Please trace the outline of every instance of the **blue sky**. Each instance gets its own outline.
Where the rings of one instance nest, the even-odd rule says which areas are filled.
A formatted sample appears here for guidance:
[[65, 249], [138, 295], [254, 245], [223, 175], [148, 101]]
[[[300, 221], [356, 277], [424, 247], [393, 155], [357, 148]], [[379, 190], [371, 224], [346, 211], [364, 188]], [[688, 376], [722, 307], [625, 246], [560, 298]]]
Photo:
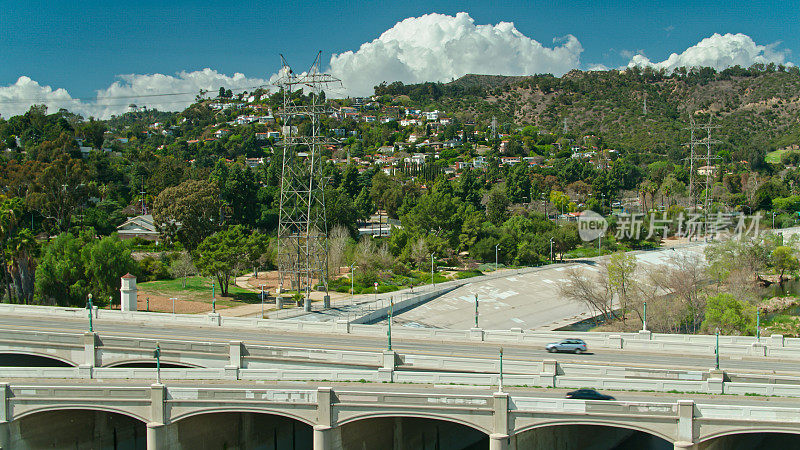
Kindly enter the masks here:
[[[0, 31], [3, 42], [0, 49], [0, 88], [14, 84], [23, 75], [42, 85], [66, 89], [72, 98], [94, 97], [96, 91], [105, 89], [122, 74], [173, 74], [209, 68], [229, 76], [237, 72], [256, 79], [267, 79], [278, 69], [280, 52], [299, 69], [307, 65], [319, 49], [323, 51], [323, 69], [328, 69], [331, 54], [358, 50], [361, 44], [372, 41], [403, 19], [436, 13], [452, 16], [466, 11], [477, 26], [513, 22], [518, 32], [550, 49], [561, 44], [553, 39], [573, 35], [581, 45], [573, 65], [585, 69], [597, 63], [613, 68], [627, 65], [633, 55], [639, 52], [655, 63], [665, 60], [672, 52], [680, 53], [713, 34], [742, 33], [761, 46], [776, 44], [784, 61], [798, 62], [795, 52], [800, 52], [800, 10], [796, 1], [748, 2], [740, 1], [674, 2], [665, 8], [660, 2], [619, 2], [597, 1], [546, 2], [527, 1], [485, 2], [458, 1], [394, 2], [281, 2], [103, 1], [0, 1]], [[515, 70], [551, 69], [555, 73], [561, 66], [534, 61]], [[436, 72], [423, 72], [414, 76], [437, 76]], [[563, 56], [551, 55], [552, 63]]]

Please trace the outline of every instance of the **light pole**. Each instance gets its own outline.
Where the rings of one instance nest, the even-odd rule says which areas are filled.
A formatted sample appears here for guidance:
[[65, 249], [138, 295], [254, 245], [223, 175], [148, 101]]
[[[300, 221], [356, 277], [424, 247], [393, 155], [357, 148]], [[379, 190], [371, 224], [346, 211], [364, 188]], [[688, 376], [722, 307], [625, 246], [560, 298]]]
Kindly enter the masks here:
[[646, 331], [647, 329], [647, 303], [646, 301], [642, 304], [644, 304], [643, 325], [643, 330]]
[[498, 392], [501, 393], [503, 392], [503, 349], [504, 348], [500, 347], [499, 352], [499, 387]]
[[88, 294], [88, 299], [86, 307], [89, 311], [88, 315], [89, 319], [89, 332], [93, 332], [93, 312], [92, 293]]
[[495, 271], [498, 270], [498, 256], [499, 244], [496, 244], [495, 249], [496, 250], [495, 253], [496, 258], [495, 265]]
[[390, 297], [390, 307], [388, 317], [388, 329], [387, 333], [388, 339], [388, 350], [391, 352], [392, 348], [391, 330], [393, 311], [393, 297]]
[[175, 312], [175, 303], [177, 299], [178, 298], [170, 298], [170, 299], [172, 302], [172, 313], [174, 316]]
[[160, 353], [161, 355], [160, 346], [158, 342], [157, 341], [156, 346], [153, 355], [156, 360], [157, 376], [157, 384], [160, 384]]
[[716, 337], [715, 352], [715, 370], [719, 370], [719, 361], [720, 357], [719, 348], [719, 333], [720, 331], [718, 327], [715, 330]]
[[549, 241], [550, 243], [550, 261], [553, 262], [553, 250], [554, 238], [551, 237]]
[[756, 329], [757, 335], [757, 341], [760, 342], [760, 309], [757, 309], [757, 325]]
[[351, 305], [353, 304], [354, 300], [354, 269], [355, 263], [354, 263], [350, 266], [351, 270], [350, 274], [351, 280]]
[[601, 256], [602, 252], [601, 247], [601, 240], [603, 236], [602, 232], [598, 237], [598, 256]]
[[434, 274], [434, 259], [435, 253], [432, 253], [431, 256], [431, 279], [432, 287], [434, 287], [435, 289]]
[[478, 294], [475, 294], [475, 329], [479, 328], [479, 305]]
[[215, 283], [216, 282], [212, 281], [212, 313], [215, 313]]
[[773, 211], [771, 212], [772, 216], [772, 229], [775, 229], [775, 212]]
[[264, 314], [264, 284], [262, 284], [260, 285], [261, 293], [261, 317], [263, 320]]

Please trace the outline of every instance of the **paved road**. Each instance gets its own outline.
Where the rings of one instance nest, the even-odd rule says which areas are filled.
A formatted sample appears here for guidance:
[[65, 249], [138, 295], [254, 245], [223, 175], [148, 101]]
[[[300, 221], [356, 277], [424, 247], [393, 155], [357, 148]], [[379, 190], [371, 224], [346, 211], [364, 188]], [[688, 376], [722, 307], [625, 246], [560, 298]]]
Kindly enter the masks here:
[[[343, 350], [380, 351], [386, 347], [386, 339], [365, 336], [318, 334], [303, 334], [264, 330], [236, 330], [214, 327], [186, 327], [160, 324], [152, 325], [94, 320], [94, 330], [102, 335], [131, 336], [161, 339], [174, 339], [227, 342], [231, 340], [241, 340], [250, 344]], [[688, 355], [641, 353], [600, 349], [591, 354], [578, 355], [568, 354], [549, 354], [543, 348], [512, 344], [502, 344], [505, 359], [534, 361], [549, 359], [574, 363], [698, 370], [707, 370], [714, 365], [714, 355]], [[457, 356], [479, 358], [494, 358], [498, 356], [500, 344], [480, 342], [448, 343], [395, 339], [392, 348], [400, 354], [415, 354], [439, 356]], [[82, 332], [87, 330], [87, 320], [78, 320], [19, 317], [5, 315], [0, 317], [0, 334], [3, 329], [44, 330], [58, 332]], [[721, 368], [738, 372], [795, 375], [800, 372], [800, 362], [771, 359], [743, 358], [731, 359], [722, 354]]]
[[[561, 296], [558, 291], [569, 270], [575, 268], [591, 275], [598, 271], [597, 258], [592, 258], [587, 262], [563, 264], [544, 267], [537, 271], [518, 275], [512, 274], [503, 278], [473, 283], [462, 287], [396, 317], [398, 323], [414, 326], [455, 329], [467, 329], [474, 326], [474, 316], [475, 294], [479, 297], [480, 326], [487, 329], [503, 329], [518, 328], [538, 330], [553, 330], [591, 317], [590, 311], [584, 304], [571, 301]], [[678, 255], [695, 255], [700, 258], [705, 245], [701, 243], [670, 249], [635, 252], [640, 267], [669, 264], [670, 259]]]
[[[315, 389], [320, 386], [331, 387], [335, 390], [365, 392], [383, 392], [429, 394], [434, 391], [438, 394], [469, 395], [491, 395], [497, 391], [497, 387], [483, 387], [440, 385], [415, 385], [384, 383], [377, 384], [365, 383], [317, 382], [282, 382], [224, 381], [204, 380], [200, 385], [195, 381], [176, 381], [164, 382], [167, 387], [196, 387], [278, 389], [294, 390], [301, 389]], [[796, 399], [691, 393], [639, 392], [606, 390], [602, 392], [613, 395], [618, 401], [637, 402], [674, 402], [678, 400], [693, 400], [699, 404], [735, 405], [785, 407], [796, 408], [800, 405]], [[19, 386], [105, 386], [146, 387], [153, 383], [141, 380], [116, 380], [112, 382], [86, 379], [76, 380], [50, 379], [26, 379], [18, 378], [9, 384]], [[547, 398], [563, 398], [565, 394], [574, 389], [547, 388], [504, 387], [504, 392], [517, 396]]]

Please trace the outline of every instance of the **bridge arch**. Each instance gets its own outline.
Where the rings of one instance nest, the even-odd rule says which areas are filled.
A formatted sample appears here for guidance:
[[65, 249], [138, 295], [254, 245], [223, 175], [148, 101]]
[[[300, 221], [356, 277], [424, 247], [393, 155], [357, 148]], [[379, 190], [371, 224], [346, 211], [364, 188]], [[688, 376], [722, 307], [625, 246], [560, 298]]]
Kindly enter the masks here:
[[7, 437], [9, 448], [119, 448], [144, 448], [146, 444], [146, 420], [139, 415], [122, 409], [100, 406], [75, 404], [36, 408], [16, 414], [9, 424]]
[[[519, 436], [524, 433], [529, 431], [540, 430], [552, 427], [583, 426], [601, 427], [611, 429], [620, 429], [643, 433], [663, 440], [669, 443], [673, 443], [678, 437], [664, 430], [653, 427], [643, 426], [632, 423], [616, 422], [604, 420], [550, 420], [520, 427], [514, 430], [514, 435]], [[668, 429], [675, 429], [677, 425], [673, 422], [664, 427]]]
[[[338, 421], [334, 432], [345, 448], [488, 448], [490, 433], [485, 424], [476, 423], [464, 417], [457, 417], [421, 412], [393, 411], [395, 412], [384, 412], [361, 414]], [[490, 415], [482, 418], [492, 420]]]
[[764, 434], [783, 434], [796, 436], [800, 443], [800, 431], [795, 427], [791, 427], [792, 423], [785, 426], [776, 425], [761, 427], [757, 426], [744, 428], [733, 428], [712, 433], [701, 436], [698, 440], [698, 443], [704, 443], [716, 439], [741, 435]]
[[76, 403], [74, 404], [62, 404], [50, 406], [35, 407], [14, 415], [12, 419], [16, 421], [36, 414], [48, 412], [55, 412], [74, 411], [78, 410], [85, 411], [93, 411], [110, 413], [122, 415], [140, 421], [145, 424], [149, 422], [149, 418], [126, 409], [109, 407], [104, 405], [90, 404], [82, 404]]
[[493, 432], [483, 425], [479, 423], [443, 415], [427, 413], [386, 412], [371, 412], [348, 417], [346, 420], [337, 421], [337, 426], [341, 426], [355, 422], [371, 419], [382, 418], [404, 418], [425, 419], [436, 420], [453, 423], [471, 428], [481, 432], [488, 436]]
[[[103, 365], [102, 367], [110, 368], [121, 367], [131, 367], [137, 365], [144, 365], [144, 367], [150, 367], [155, 368], [157, 363], [151, 358], [147, 359], [138, 359], [116, 360], [110, 363]], [[160, 362], [162, 368], [206, 368], [200, 365], [166, 359], [162, 359]]]
[[204, 407], [204, 408], [185, 412], [178, 414], [172, 415], [170, 419], [170, 423], [176, 423], [183, 420], [197, 416], [208, 414], [237, 413], [247, 413], [271, 415], [294, 420], [313, 427], [316, 422], [311, 416], [316, 414], [316, 408], [310, 409], [310, 416], [306, 417], [282, 410], [260, 407], [246, 408], [248, 407], [228, 407], [210, 408]]
[[316, 416], [316, 407], [308, 409], [308, 417], [280, 410], [253, 407], [193, 408], [182, 413], [173, 414], [165, 429], [165, 434], [168, 441], [182, 448], [311, 448], [313, 444], [313, 423]]
[[[64, 364], [62, 367], [77, 367], [79, 364], [68, 358], [53, 354], [31, 351], [18, 351], [7, 349], [0, 351], [0, 366], [3, 366], [2, 361], [7, 358], [22, 357], [28, 357], [45, 359]], [[16, 367], [44, 367], [42, 366], [23, 365], [25, 366], [13, 366]]]

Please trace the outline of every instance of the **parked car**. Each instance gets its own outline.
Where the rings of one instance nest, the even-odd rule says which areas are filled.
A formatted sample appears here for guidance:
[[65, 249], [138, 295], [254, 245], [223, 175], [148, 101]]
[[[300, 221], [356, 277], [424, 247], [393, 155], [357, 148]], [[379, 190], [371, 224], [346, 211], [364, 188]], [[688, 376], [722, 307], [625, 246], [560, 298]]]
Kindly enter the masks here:
[[566, 394], [566, 398], [572, 399], [593, 400], [616, 400], [613, 396], [602, 394], [597, 391], [593, 389], [584, 388], [573, 391]]
[[565, 339], [555, 343], [546, 344], [545, 349], [549, 352], [570, 352], [578, 354], [588, 351], [587, 345], [583, 340], [579, 339]]

